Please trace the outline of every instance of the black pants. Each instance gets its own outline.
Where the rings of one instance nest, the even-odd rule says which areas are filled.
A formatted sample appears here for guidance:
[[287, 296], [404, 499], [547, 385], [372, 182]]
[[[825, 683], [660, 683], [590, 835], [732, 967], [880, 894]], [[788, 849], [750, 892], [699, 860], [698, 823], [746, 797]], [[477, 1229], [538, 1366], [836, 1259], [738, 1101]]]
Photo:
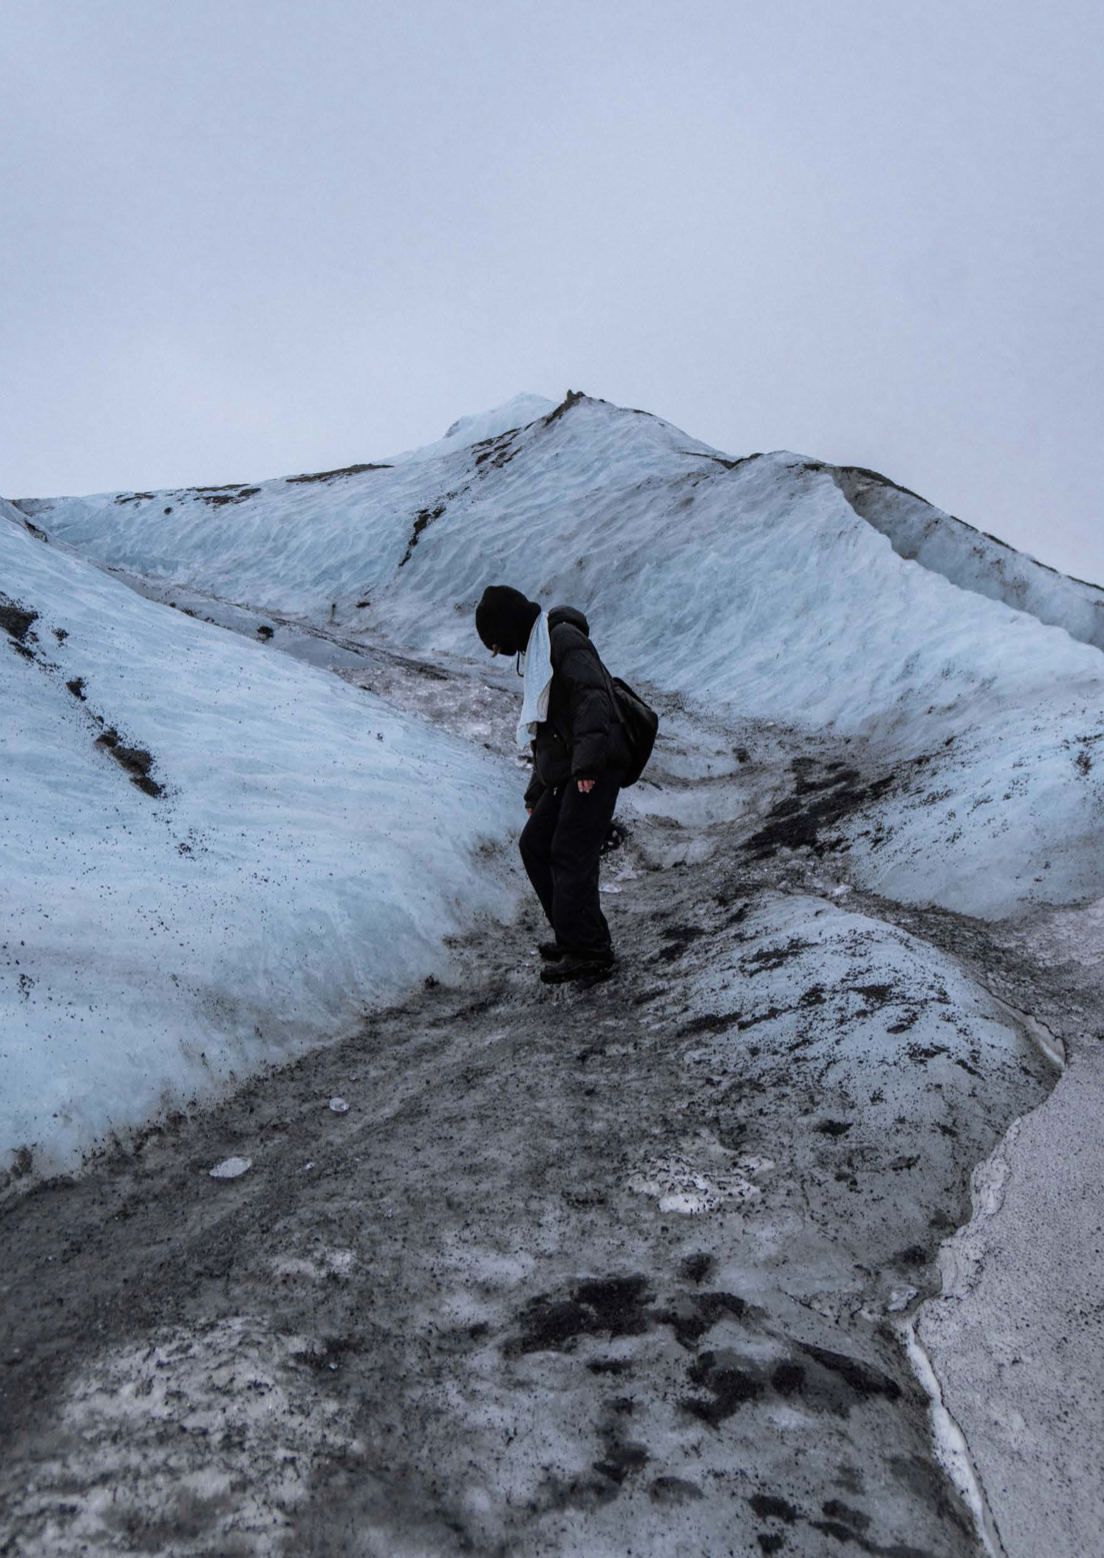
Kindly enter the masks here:
[[581, 793], [573, 779], [556, 791], [544, 791], [521, 834], [519, 846], [524, 866], [561, 947], [576, 955], [605, 954], [612, 947], [609, 928], [599, 903], [599, 868], [602, 845], [609, 829], [620, 788], [620, 773], [602, 774], [588, 794]]

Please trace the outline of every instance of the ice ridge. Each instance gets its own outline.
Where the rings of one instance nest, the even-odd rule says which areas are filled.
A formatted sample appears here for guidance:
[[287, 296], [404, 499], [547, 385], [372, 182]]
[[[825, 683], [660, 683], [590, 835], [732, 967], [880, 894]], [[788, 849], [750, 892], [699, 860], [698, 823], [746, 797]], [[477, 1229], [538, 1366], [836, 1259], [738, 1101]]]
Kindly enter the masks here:
[[889, 539], [895, 553], [947, 578], [953, 584], [1030, 614], [1046, 625], [1062, 627], [1079, 641], [1104, 651], [1104, 588], [1068, 576], [941, 510], [877, 472], [858, 467], [830, 467], [838, 486], [856, 513]]

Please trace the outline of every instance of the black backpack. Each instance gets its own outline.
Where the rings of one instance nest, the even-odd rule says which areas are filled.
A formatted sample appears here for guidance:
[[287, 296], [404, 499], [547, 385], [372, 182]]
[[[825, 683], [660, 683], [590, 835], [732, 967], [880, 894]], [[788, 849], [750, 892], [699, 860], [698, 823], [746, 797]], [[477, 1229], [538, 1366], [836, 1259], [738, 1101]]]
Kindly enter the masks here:
[[634, 784], [640, 777], [652, 753], [659, 724], [658, 714], [625, 682], [606, 671], [615, 713], [622, 727], [630, 753], [630, 764], [621, 782], [622, 788]]

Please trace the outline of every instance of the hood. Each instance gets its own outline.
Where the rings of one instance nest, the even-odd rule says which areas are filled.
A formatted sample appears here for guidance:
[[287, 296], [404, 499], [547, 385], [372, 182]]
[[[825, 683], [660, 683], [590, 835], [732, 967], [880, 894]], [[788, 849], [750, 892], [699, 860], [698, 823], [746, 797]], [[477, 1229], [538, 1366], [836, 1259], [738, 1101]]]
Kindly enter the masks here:
[[521, 653], [526, 649], [533, 624], [540, 612], [540, 605], [529, 600], [520, 592], [510, 586], [494, 585], [486, 588], [476, 608], [475, 623], [480, 639], [487, 648], [497, 647], [507, 654]]
[[551, 609], [548, 615], [549, 630], [563, 623], [573, 626], [580, 630], [584, 635], [589, 637], [589, 627], [587, 619], [582, 612], [570, 606], [558, 606]]

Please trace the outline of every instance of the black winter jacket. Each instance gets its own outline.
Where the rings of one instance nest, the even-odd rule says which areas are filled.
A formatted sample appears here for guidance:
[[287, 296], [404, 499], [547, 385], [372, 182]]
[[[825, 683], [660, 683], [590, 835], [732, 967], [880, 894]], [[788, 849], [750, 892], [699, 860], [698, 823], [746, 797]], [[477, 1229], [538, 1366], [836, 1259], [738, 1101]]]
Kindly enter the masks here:
[[630, 755], [622, 729], [612, 704], [607, 673], [590, 639], [587, 618], [572, 607], [556, 607], [548, 615], [551, 649], [552, 677], [547, 720], [539, 724], [533, 741], [534, 773], [525, 795], [525, 804], [532, 808], [546, 789], [556, 789], [575, 779], [597, 778], [601, 773], [627, 767]]

